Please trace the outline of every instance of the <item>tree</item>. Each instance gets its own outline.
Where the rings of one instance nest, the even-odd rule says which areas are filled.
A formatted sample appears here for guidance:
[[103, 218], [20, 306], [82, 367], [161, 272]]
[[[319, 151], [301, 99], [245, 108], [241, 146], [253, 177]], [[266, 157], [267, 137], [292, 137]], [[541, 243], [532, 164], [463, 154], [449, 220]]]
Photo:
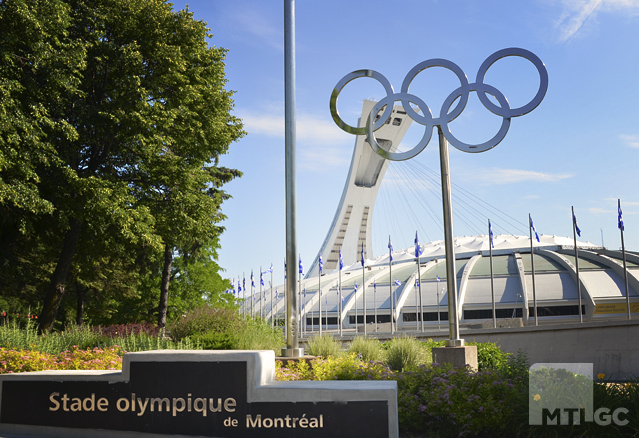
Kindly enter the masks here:
[[[46, 216], [50, 230], [58, 234], [52, 271], [45, 289], [39, 328], [51, 331], [71, 275], [82, 275], [82, 261], [73, 259], [98, 238], [106, 247], [115, 243], [153, 253], [168, 249], [195, 247], [212, 242], [220, 232], [220, 206], [226, 195], [219, 187], [240, 172], [217, 167], [217, 158], [228, 151], [229, 145], [243, 135], [241, 121], [229, 114], [233, 107], [232, 92], [225, 90], [224, 49], [207, 46], [208, 30], [187, 11], [175, 11], [163, 0], [0, 0], [0, 44], [3, 60], [11, 61], [2, 67], [1, 93], [10, 99], [0, 110], [18, 114], [0, 127], [3, 151], [0, 157], [0, 195], [0, 208], [12, 210], [11, 224], [3, 224], [3, 239], [9, 227], [18, 228]], [[20, 175], [20, 156], [36, 157], [27, 167], [29, 175]], [[18, 204], [19, 193], [31, 202]], [[103, 258], [116, 264], [117, 257]]]

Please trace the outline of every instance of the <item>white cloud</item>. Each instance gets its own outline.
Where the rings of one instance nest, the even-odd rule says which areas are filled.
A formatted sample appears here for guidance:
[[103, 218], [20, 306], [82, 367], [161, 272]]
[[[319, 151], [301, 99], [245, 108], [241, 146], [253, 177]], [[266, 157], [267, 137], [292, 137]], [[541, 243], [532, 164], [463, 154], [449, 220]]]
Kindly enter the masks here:
[[[298, 143], [317, 144], [325, 145], [335, 143], [353, 142], [352, 136], [346, 134], [337, 127], [332, 120], [327, 119], [308, 114], [298, 114], [296, 118], [296, 138]], [[254, 113], [242, 113], [238, 115], [244, 122], [246, 131], [251, 135], [265, 135], [271, 137], [284, 138], [285, 134], [285, 120], [282, 109], [273, 109], [260, 114]]]
[[[354, 138], [340, 130], [331, 119], [321, 118], [308, 114], [299, 114], [296, 118], [296, 145], [299, 168], [309, 171], [324, 171], [329, 168], [349, 165], [351, 156]], [[237, 114], [243, 120], [248, 136], [263, 136], [280, 139], [284, 145], [285, 133], [285, 121], [282, 108], [272, 108], [259, 114], [254, 112]]]
[[315, 172], [325, 172], [327, 168], [347, 166], [349, 163], [352, 153], [343, 149], [327, 146], [323, 146], [320, 148], [308, 148], [301, 151], [300, 158], [299, 167], [304, 170]]
[[635, 148], [639, 148], [639, 135], [625, 135], [621, 134], [620, 136], [619, 134], [619, 138], [629, 146]]
[[639, 2], [636, 0], [562, 0], [563, 12], [556, 25], [560, 34], [559, 39], [563, 42], [568, 41], [585, 28], [586, 25], [590, 23], [594, 25], [597, 15], [602, 12], [621, 12], [625, 14], [635, 15], [639, 15]]
[[532, 181], [539, 182], [557, 182], [575, 176], [571, 174], [556, 174], [517, 169], [508, 169], [492, 168], [490, 169], [484, 169], [478, 172], [474, 172], [468, 176], [485, 184], [506, 184]]

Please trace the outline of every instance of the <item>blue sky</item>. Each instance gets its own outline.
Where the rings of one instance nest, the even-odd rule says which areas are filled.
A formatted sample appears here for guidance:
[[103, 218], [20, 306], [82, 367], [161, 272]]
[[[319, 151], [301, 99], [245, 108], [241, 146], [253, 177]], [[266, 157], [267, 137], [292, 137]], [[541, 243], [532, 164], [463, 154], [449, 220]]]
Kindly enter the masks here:
[[[347, 72], [370, 68], [384, 74], [398, 91], [407, 72], [420, 61], [444, 57], [460, 66], [472, 83], [482, 61], [500, 48], [521, 47], [535, 53], [548, 69], [549, 85], [545, 100], [530, 114], [513, 119], [507, 136], [498, 146], [481, 154], [469, 154], [450, 147], [455, 235], [486, 234], [486, 219], [491, 218], [496, 233], [527, 234], [528, 213], [532, 214], [538, 233], [572, 237], [571, 205], [575, 210], [584, 241], [619, 249], [621, 242], [616, 220], [617, 198], [621, 199], [626, 227], [626, 249], [639, 250], [639, 195], [637, 191], [639, 151], [639, 0], [531, 0], [517, 3], [510, 0], [466, 1], [411, 0], [394, 1], [362, 0], [296, 1], [297, 145], [297, 245], [306, 266], [310, 266], [328, 230], [344, 186], [355, 138], [336, 127], [329, 113], [329, 97], [334, 86]], [[282, 281], [285, 250], [284, 108], [284, 2], [260, 0], [201, 0], [173, 2], [177, 10], [187, 5], [197, 19], [207, 22], [213, 36], [209, 44], [228, 49], [226, 64], [227, 88], [235, 91], [235, 114], [243, 119], [248, 136], [233, 144], [220, 164], [241, 170], [245, 175], [225, 187], [233, 197], [222, 206], [227, 218], [218, 259], [228, 278], [242, 276], [274, 264], [276, 284]], [[425, 178], [439, 172], [439, 156], [435, 137], [421, 155], [407, 162], [391, 163], [378, 198], [373, 219], [373, 255], [384, 253], [390, 233], [395, 249], [410, 247], [416, 229], [422, 241], [443, 239], [440, 195], [436, 186], [438, 175], [431, 182]], [[539, 82], [535, 67], [522, 58], [510, 57], [496, 62], [489, 70], [485, 81], [500, 89], [513, 107], [523, 105], [535, 95]], [[494, 136], [502, 120], [485, 109], [473, 92], [468, 106], [450, 129], [461, 140], [477, 144]], [[436, 114], [447, 95], [460, 84], [453, 74], [443, 69], [428, 69], [410, 87]], [[362, 98], [383, 99], [384, 89], [370, 78], [350, 83], [339, 97], [338, 108], [346, 122], [354, 124], [361, 113]], [[411, 148], [411, 140], [422, 136], [419, 125], [413, 123], [401, 148]]]

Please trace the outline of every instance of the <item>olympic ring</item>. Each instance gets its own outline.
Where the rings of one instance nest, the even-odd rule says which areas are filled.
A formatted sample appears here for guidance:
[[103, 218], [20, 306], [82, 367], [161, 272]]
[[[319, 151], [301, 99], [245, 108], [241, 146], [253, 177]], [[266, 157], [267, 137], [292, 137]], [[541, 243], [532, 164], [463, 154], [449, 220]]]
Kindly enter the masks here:
[[[395, 93], [391, 84], [382, 74], [372, 70], [357, 70], [346, 75], [335, 86], [330, 99], [330, 110], [334, 121], [343, 130], [354, 135], [366, 135], [369, 143], [375, 152], [384, 158], [395, 161], [407, 160], [419, 154], [428, 144], [431, 138], [433, 128], [438, 125], [447, 141], [458, 149], [467, 152], [483, 152], [494, 147], [504, 139], [510, 126], [510, 118], [524, 115], [534, 110], [544, 98], [548, 87], [548, 74], [544, 64], [536, 55], [527, 50], [519, 48], [508, 48], [493, 53], [481, 64], [474, 83], [470, 83], [462, 69], [453, 62], [443, 59], [433, 59], [421, 62], [409, 71], [403, 81], [400, 93]], [[505, 96], [496, 88], [484, 82], [487, 71], [496, 61], [509, 56], [516, 56], [524, 58], [531, 62], [537, 70], [540, 78], [539, 90], [529, 103], [517, 108], [511, 108]], [[374, 106], [369, 115], [365, 127], [356, 127], [346, 124], [341, 118], [337, 110], [337, 100], [342, 90], [350, 81], [362, 77], [370, 77], [376, 79], [384, 88], [387, 95]], [[462, 113], [468, 103], [469, 93], [475, 91], [485, 108], [503, 119], [500, 129], [494, 137], [484, 143], [473, 145], [458, 140], [451, 132], [448, 125]], [[395, 100], [400, 102], [408, 116], [418, 123], [425, 126], [425, 133], [417, 145], [405, 152], [392, 152], [381, 147], [377, 141], [374, 132], [383, 126], [391, 115]], [[460, 86], [445, 99], [438, 118], [434, 118], [428, 105], [421, 99], [409, 93], [410, 84], [419, 73], [431, 67], [442, 67], [452, 71], [460, 81]], [[500, 106], [493, 103], [485, 94], [490, 94], [496, 99]], [[375, 116], [385, 106], [384, 113], [375, 121]], [[417, 106], [423, 114], [414, 110], [411, 103]], [[451, 112], [451, 107], [458, 99], [459, 101]]]

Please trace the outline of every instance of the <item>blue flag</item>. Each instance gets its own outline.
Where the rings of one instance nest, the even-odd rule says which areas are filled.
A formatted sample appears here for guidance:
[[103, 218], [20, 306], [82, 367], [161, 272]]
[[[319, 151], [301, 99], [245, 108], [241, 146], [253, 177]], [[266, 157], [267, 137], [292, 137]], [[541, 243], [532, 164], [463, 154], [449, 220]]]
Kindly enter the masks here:
[[286, 281], [287, 275], [287, 266], [286, 261], [285, 259], [284, 268], [284, 278]]
[[418, 288], [419, 286], [419, 282], [417, 278], [415, 280], [415, 287]]
[[323, 270], [323, 262], [321, 254], [319, 257], [319, 273], [322, 274]]
[[622, 231], [624, 231], [624, 226], [622, 214], [622, 210], [620, 206], [620, 200], [618, 200], [618, 228]]
[[251, 271], [251, 285], [254, 289], [255, 285], [254, 280], [253, 271]]
[[271, 264], [270, 268], [266, 269], [268, 270], [263, 271], [263, 273], [273, 273], [273, 264]]
[[436, 278], [437, 282], [440, 282], [440, 278], [438, 274]]
[[340, 246], [339, 255], [339, 264], [340, 270], [342, 270], [344, 265], [342, 253], [341, 248]]
[[574, 211], [573, 214], [573, 219], [575, 230], [578, 236], [581, 237], [581, 231], [578, 226], [575, 214], [574, 215]]
[[279, 292], [276, 288], [276, 294], [275, 292], [276, 300], [276, 301], [279, 300]]
[[261, 271], [260, 276], [260, 283], [263, 287], [265, 285], [264, 282], [263, 278], [263, 274]]
[[300, 256], [299, 263], [299, 274], [303, 274], [303, 266], [302, 261]]
[[390, 259], [391, 263], [393, 261], [393, 257], [392, 255], [393, 249], [390, 236], [389, 237], [389, 241], [388, 245], [389, 251]]
[[531, 216], [529, 216], [530, 220], [530, 226], [535, 235], [537, 241], [540, 242], [540, 239], [538, 234], [534, 226], [533, 221]]
[[361, 264], [363, 268], [365, 266], [364, 253], [364, 246], [362, 242], [361, 257]]
[[402, 284], [399, 280], [395, 278], [394, 283], [395, 285], [399, 286], [403, 285]]
[[357, 290], [357, 284], [355, 281], [354, 286], [354, 292], [358, 291]]
[[417, 231], [416, 230], [415, 241], [415, 257], [417, 258], [422, 254], [423, 250], [420, 249], [420, 247], [418, 239]]

